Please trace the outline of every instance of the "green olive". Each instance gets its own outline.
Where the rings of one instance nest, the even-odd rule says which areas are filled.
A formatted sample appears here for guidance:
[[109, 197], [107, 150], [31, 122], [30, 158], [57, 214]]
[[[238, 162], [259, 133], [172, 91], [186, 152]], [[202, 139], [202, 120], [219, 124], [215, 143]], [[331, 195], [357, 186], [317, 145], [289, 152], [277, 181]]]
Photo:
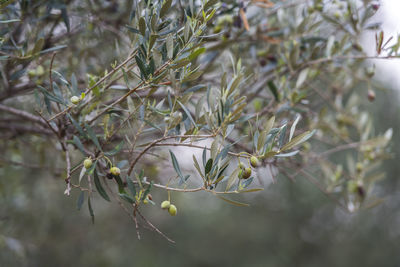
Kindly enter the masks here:
[[177, 213], [177, 209], [175, 205], [171, 204], [168, 210], [168, 211], [171, 216], [175, 216]]
[[75, 105], [79, 103], [80, 102], [80, 98], [77, 96], [72, 96], [70, 99], [71, 103], [75, 104]]
[[250, 158], [250, 162], [251, 166], [255, 168], [260, 166], [260, 162], [257, 157], [253, 156]]
[[92, 161], [90, 157], [88, 158], [86, 158], [83, 163], [84, 167], [87, 169], [89, 169], [92, 165], [93, 162]]
[[113, 167], [110, 169], [110, 173], [115, 176], [121, 175], [120, 174], [121, 172], [119, 168], [117, 167]]
[[170, 205], [171, 207], [170, 201], [166, 200], [161, 203], [161, 208], [164, 209], [169, 209]]
[[248, 179], [251, 175], [252, 171], [250, 167], [248, 167], [243, 170], [242, 178], [244, 179]]

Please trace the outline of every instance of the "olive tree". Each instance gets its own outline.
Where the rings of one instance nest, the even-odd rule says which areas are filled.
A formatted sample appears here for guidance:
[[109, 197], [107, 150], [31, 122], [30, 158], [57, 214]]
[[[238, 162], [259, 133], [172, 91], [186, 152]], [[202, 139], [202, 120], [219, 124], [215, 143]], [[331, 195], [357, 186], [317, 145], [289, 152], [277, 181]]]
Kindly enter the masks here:
[[[372, 106], [379, 84], [372, 80], [375, 68], [368, 59], [397, 58], [400, 42], [389, 44], [389, 39], [370, 19], [379, 8], [379, 3], [370, 0], [314, 1], [275, 1], [271, 0], [229, 1], [134, 0], [130, 1], [50, 1], [10, 0], [1, 2], [0, 24], [1, 28], [0, 51], [1, 72], [0, 117], [2, 163], [21, 165], [29, 169], [33, 165], [46, 166], [46, 171], [64, 179], [66, 197], [73, 189], [80, 192], [77, 202], [79, 210], [86, 201], [93, 223], [95, 216], [92, 198], [99, 196], [106, 201], [114, 201], [132, 218], [140, 239], [140, 226], [145, 225], [172, 241], [141, 213], [149, 204], [155, 204], [173, 216], [179, 213], [173, 194], [191, 194], [202, 191], [236, 206], [248, 206], [234, 198], [239, 194], [258, 194], [265, 179], [307, 179], [330, 198], [338, 206], [349, 212], [374, 206], [380, 202], [371, 192], [375, 183], [385, 175], [378, 165], [390, 156], [388, 145], [392, 134], [391, 129], [375, 129], [366, 105], [362, 99], [367, 98]], [[359, 43], [360, 35], [366, 31], [376, 31], [376, 54], [368, 55]], [[193, 170], [179, 162], [175, 147], [184, 147], [192, 157]], [[164, 200], [157, 203], [151, 195], [156, 193]], [[160, 170], [168, 165], [174, 173]]]

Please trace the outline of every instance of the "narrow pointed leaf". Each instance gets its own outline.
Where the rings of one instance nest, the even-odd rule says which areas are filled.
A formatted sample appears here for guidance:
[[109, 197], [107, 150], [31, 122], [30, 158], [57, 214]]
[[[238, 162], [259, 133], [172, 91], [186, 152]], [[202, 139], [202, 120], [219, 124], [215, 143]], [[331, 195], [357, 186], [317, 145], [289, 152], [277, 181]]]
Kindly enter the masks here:
[[105, 199], [105, 200], [110, 201], [110, 199], [108, 195], [101, 184], [101, 183], [96, 170], [94, 172], [94, 181], [96, 189], [100, 195], [101, 196]]
[[233, 205], [237, 206], [241, 206], [241, 207], [245, 206], [249, 206], [249, 204], [244, 203], [228, 199], [224, 197], [217, 195], [215, 195], [219, 198]]
[[207, 175], [210, 171], [212, 167], [213, 163], [213, 159], [211, 157], [207, 162], [205, 168], [205, 174]]
[[113, 156], [117, 154], [122, 148], [124, 144], [124, 141], [121, 141], [113, 150], [106, 152], [103, 153], [107, 156]]
[[77, 209], [80, 210], [81, 210], [81, 208], [84, 202], [84, 191], [81, 191], [77, 201]]
[[285, 151], [290, 149], [306, 141], [313, 136], [313, 134], [317, 131], [315, 130], [311, 131], [308, 131], [301, 134], [292, 139], [291, 141], [284, 145], [281, 149], [281, 151]]
[[238, 174], [239, 174], [240, 169], [239, 167], [235, 169], [236, 170], [232, 172], [228, 179], [227, 185], [225, 191], [227, 191], [231, 188], [238, 178]]
[[292, 138], [296, 128], [297, 124], [298, 123], [300, 119], [300, 115], [298, 115], [292, 125], [290, 131], [289, 140], [290, 142]]
[[87, 155], [85, 151], [84, 147], [80, 140], [76, 135], [75, 137], [74, 135], [73, 140], [75, 144], [81, 152], [85, 155]]
[[177, 174], [183, 179], [183, 175], [182, 175], [180, 167], [178, 162], [174, 154], [171, 150], [169, 150], [171, 158], [173, 165], [174, 168]]
[[90, 197], [88, 197], [88, 207], [92, 222], [94, 225], [95, 219], [93, 208], [91, 204]]
[[102, 151], [100, 144], [96, 135], [92, 129], [89, 125], [85, 123], [85, 127], [89, 137], [99, 150]]
[[171, 6], [172, 2], [172, 0], [165, 0], [161, 8], [160, 13], [160, 18], [163, 18], [167, 13]]
[[130, 191], [132, 195], [132, 196], [136, 196], [136, 190], [135, 186], [133, 182], [130, 178], [131, 177], [127, 177], [127, 184], [128, 188]]

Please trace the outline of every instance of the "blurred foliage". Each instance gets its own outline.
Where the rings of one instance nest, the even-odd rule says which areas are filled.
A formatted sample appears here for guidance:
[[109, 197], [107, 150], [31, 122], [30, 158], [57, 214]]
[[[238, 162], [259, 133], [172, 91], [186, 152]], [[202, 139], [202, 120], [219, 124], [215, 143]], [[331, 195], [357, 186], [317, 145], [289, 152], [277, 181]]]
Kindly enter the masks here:
[[[375, 1], [222, 1], [70, 1], [20, 1], [2, 2], [0, 52], [1, 74], [0, 108], [1, 166], [2, 232], [0, 245], [7, 249], [0, 256], [5, 265], [64, 265], [74, 259], [81, 265], [125, 265], [134, 262], [150, 266], [183, 264], [194, 261], [201, 265], [219, 264], [261, 266], [321, 265], [321, 258], [335, 266], [347, 265], [352, 261], [369, 266], [382, 261], [381, 255], [396, 257], [394, 246], [381, 254], [363, 253], [371, 247], [346, 249], [359, 242], [367, 243], [365, 234], [374, 230], [372, 222], [380, 222], [382, 213], [393, 208], [393, 203], [373, 211], [368, 209], [382, 203], [384, 195], [375, 186], [387, 173], [382, 162], [392, 157], [389, 145], [396, 123], [374, 122], [373, 115], [386, 96], [380, 93], [381, 86], [373, 80], [374, 68], [366, 59], [398, 58], [399, 43], [389, 45], [387, 36], [369, 21], [379, 7]], [[366, 55], [358, 42], [362, 32], [376, 31], [376, 56]], [[178, 207], [178, 218], [166, 218], [159, 205], [165, 198]], [[397, 231], [372, 238], [379, 243], [398, 235]], [[162, 237], [173, 236], [178, 245], [163, 243]], [[66, 182], [65, 194], [75, 202], [62, 195], [60, 177]], [[90, 216], [76, 214], [84, 206]], [[330, 253], [326, 251], [331, 245], [341, 246]], [[227, 205], [248, 206], [247, 202], [255, 205], [247, 209]], [[45, 263], [42, 259], [54, 259], [54, 263]], [[267, 185], [268, 194], [259, 193]], [[387, 259], [389, 267], [396, 259]]]

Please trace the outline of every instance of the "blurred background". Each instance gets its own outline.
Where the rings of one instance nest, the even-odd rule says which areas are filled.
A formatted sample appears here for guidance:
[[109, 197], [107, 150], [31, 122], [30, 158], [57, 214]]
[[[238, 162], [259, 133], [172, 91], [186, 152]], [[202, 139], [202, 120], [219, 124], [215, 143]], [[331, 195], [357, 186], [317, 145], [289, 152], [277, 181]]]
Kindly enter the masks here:
[[[250, 207], [235, 207], [204, 193], [181, 194], [176, 193], [172, 196], [178, 207], [178, 214], [175, 218], [159, 210], [158, 206], [150, 206], [146, 213], [148, 218], [177, 243], [173, 245], [156, 233], [141, 228], [141, 241], [137, 239], [135, 225], [116, 203], [109, 203], [97, 196], [94, 203], [96, 221], [93, 226], [87, 209], [77, 210], [76, 203], [77, 193], [67, 197], [63, 194], [64, 188], [63, 182], [47, 175], [45, 170], [6, 166], [1, 167], [0, 244], [0, 266], [218, 266], [398, 266], [400, 262], [400, 186], [398, 178], [399, 168], [399, 119], [398, 94], [396, 90], [389, 89], [379, 94], [373, 107], [376, 111], [376, 121], [382, 129], [395, 125], [393, 147], [394, 158], [386, 162], [387, 177], [375, 187], [376, 194], [385, 199], [384, 203], [374, 208], [351, 214], [345, 213], [308, 181], [299, 179], [294, 183], [279, 175], [276, 184], [269, 184], [264, 191], [244, 196]], [[160, 203], [166, 195], [153, 192], [155, 202]]]
[[[46, 169], [2, 164], [0, 170], [0, 266], [300, 266], [400, 266], [400, 184], [398, 179], [400, 155], [399, 80], [399, 63], [376, 62], [378, 78], [386, 89], [378, 91], [375, 103], [365, 103], [369, 110], [374, 110], [376, 127], [380, 129], [393, 128], [394, 134], [392, 144], [393, 158], [385, 162], [386, 179], [376, 185], [374, 193], [386, 201], [376, 207], [350, 214], [343, 211], [312, 184], [302, 178], [292, 182], [283, 176], [278, 176], [275, 185], [267, 181], [265, 191], [243, 196], [242, 200], [252, 204], [249, 208], [232, 206], [203, 192], [187, 194], [174, 193], [173, 198], [179, 209], [177, 217], [173, 217], [159, 210], [159, 203], [164, 200], [165, 194], [153, 194], [156, 204], [145, 211], [147, 218], [177, 243], [172, 244], [156, 233], [144, 228], [140, 230], [141, 240], [137, 239], [135, 225], [115, 202], [109, 203], [96, 196], [93, 204], [97, 221], [93, 225], [86, 207], [79, 212], [76, 205], [77, 191], [69, 197], [64, 195], [64, 184], [60, 178], [49, 174]], [[398, 16], [392, 13], [399, 4], [397, 0], [384, 0], [376, 20], [384, 20], [384, 28], [388, 35], [396, 35], [400, 28]], [[374, 36], [365, 36], [363, 42], [365, 47], [374, 46]], [[42, 158], [49, 165], [57, 164], [48, 159]], [[26, 155], [32, 155], [38, 152], [26, 150]]]

